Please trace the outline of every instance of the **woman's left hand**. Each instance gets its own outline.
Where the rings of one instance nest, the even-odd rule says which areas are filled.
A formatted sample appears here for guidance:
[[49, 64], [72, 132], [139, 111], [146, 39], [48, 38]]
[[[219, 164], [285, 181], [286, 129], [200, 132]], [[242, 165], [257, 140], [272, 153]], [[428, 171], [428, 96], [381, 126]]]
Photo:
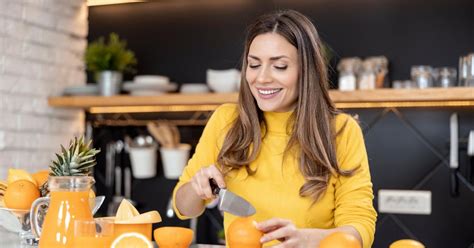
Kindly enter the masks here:
[[318, 229], [299, 229], [294, 225], [292, 221], [284, 219], [274, 218], [268, 220], [257, 223], [257, 228], [264, 233], [264, 235], [261, 240], [261, 243], [265, 243], [274, 240], [279, 240], [281, 243], [272, 247], [279, 248], [300, 248], [317, 247], [318, 244], [321, 237], [317, 236], [325, 236], [321, 233], [322, 234], [318, 235], [314, 232]]

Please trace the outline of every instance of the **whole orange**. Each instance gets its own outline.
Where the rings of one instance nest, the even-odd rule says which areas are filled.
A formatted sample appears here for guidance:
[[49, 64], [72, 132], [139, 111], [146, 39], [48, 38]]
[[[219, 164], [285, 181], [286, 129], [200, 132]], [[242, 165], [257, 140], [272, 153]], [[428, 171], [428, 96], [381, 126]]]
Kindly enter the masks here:
[[194, 233], [192, 229], [180, 227], [173, 227], [170, 226], [158, 228], [154, 230], [154, 237], [156, 242], [160, 248], [188, 248], [192, 242]]
[[361, 248], [361, 245], [358, 239], [354, 237], [354, 236], [347, 233], [341, 232], [335, 232], [325, 237], [320, 243], [320, 248]]
[[255, 220], [250, 217], [238, 217], [229, 225], [226, 236], [227, 242], [230, 248], [261, 248], [262, 246], [260, 240], [263, 235], [261, 231], [256, 228], [256, 224]]
[[36, 185], [31, 182], [27, 180], [18, 180], [8, 185], [8, 187], [4, 195], [4, 203], [7, 208], [16, 209], [20, 209], [25, 210], [30, 209], [31, 205], [33, 201], [40, 197], [40, 193]]
[[42, 170], [37, 172], [33, 174], [32, 175], [32, 176], [37, 183], [38, 187], [40, 187], [48, 180], [49, 176], [49, 170]]
[[390, 248], [424, 248], [425, 246], [421, 243], [415, 240], [405, 239], [401, 240], [399, 240], [392, 243], [389, 247]]

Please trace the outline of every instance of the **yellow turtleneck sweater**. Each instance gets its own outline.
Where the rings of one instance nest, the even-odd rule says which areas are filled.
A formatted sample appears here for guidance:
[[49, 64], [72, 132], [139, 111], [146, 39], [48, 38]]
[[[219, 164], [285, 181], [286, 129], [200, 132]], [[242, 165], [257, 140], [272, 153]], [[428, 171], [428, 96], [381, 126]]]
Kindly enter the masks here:
[[[336, 139], [336, 146], [337, 158], [340, 168], [346, 170], [361, 166], [352, 177], [331, 176], [326, 192], [322, 198], [312, 206], [312, 198], [299, 196], [299, 190], [305, 181], [298, 168], [297, 154], [288, 154], [283, 162], [283, 155], [290, 136], [288, 135], [286, 125], [291, 112], [280, 113], [272, 112], [265, 112], [264, 116], [268, 131], [263, 139], [259, 156], [250, 164], [250, 168], [257, 173], [249, 176], [245, 169], [230, 172], [225, 178], [227, 189], [239, 195], [251, 203], [256, 209], [256, 214], [252, 217], [257, 221], [261, 221], [276, 217], [291, 220], [299, 228], [321, 228], [326, 229], [349, 225], [354, 227], [361, 235], [364, 248], [371, 247], [374, 238], [376, 213], [373, 207], [373, 194], [367, 155], [361, 130], [356, 121], [346, 114], [337, 115], [335, 123], [336, 130], [340, 130], [347, 121], [346, 126]], [[225, 136], [237, 114], [236, 104], [226, 104], [219, 107], [214, 113], [207, 124], [196, 148], [196, 152], [189, 161], [173, 192], [174, 199], [178, 188], [189, 181], [200, 168], [215, 164]], [[226, 230], [235, 217], [225, 212], [224, 217], [224, 226]], [[181, 215], [174, 204], [174, 208], [179, 218], [184, 219], [189, 217]]]

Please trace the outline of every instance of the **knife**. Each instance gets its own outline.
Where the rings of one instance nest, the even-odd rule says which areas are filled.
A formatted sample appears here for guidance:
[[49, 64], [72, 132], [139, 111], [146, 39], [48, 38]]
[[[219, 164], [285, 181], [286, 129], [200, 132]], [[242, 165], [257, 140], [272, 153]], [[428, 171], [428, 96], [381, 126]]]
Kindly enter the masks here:
[[219, 188], [215, 180], [211, 178], [209, 181], [211, 188], [213, 194], [217, 196], [218, 194], [219, 198], [219, 209], [237, 216], [250, 216], [256, 213], [255, 208], [247, 201], [241, 197], [230, 191], [226, 189]]

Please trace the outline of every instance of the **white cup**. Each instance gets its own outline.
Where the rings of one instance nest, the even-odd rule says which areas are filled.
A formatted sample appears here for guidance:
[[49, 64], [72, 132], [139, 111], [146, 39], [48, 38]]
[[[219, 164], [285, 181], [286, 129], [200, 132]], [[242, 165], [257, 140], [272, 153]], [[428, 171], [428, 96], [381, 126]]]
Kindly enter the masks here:
[[187, 144], [179, 144], [179, 146], [175, 148], [171, 148], [161, 147], [160, 150], [164, 173], [165, 178], [170, 179], [177, 179], [181, 176], [182, 172], [188, 161], [191, 145]]
[[152, 178], [152, 177], [156, 176], [157, 146], [147, 146], [145, 147], [130, 147], [129, 152], [130, 150], [130, 156], [133, 176], [138, 179]]

